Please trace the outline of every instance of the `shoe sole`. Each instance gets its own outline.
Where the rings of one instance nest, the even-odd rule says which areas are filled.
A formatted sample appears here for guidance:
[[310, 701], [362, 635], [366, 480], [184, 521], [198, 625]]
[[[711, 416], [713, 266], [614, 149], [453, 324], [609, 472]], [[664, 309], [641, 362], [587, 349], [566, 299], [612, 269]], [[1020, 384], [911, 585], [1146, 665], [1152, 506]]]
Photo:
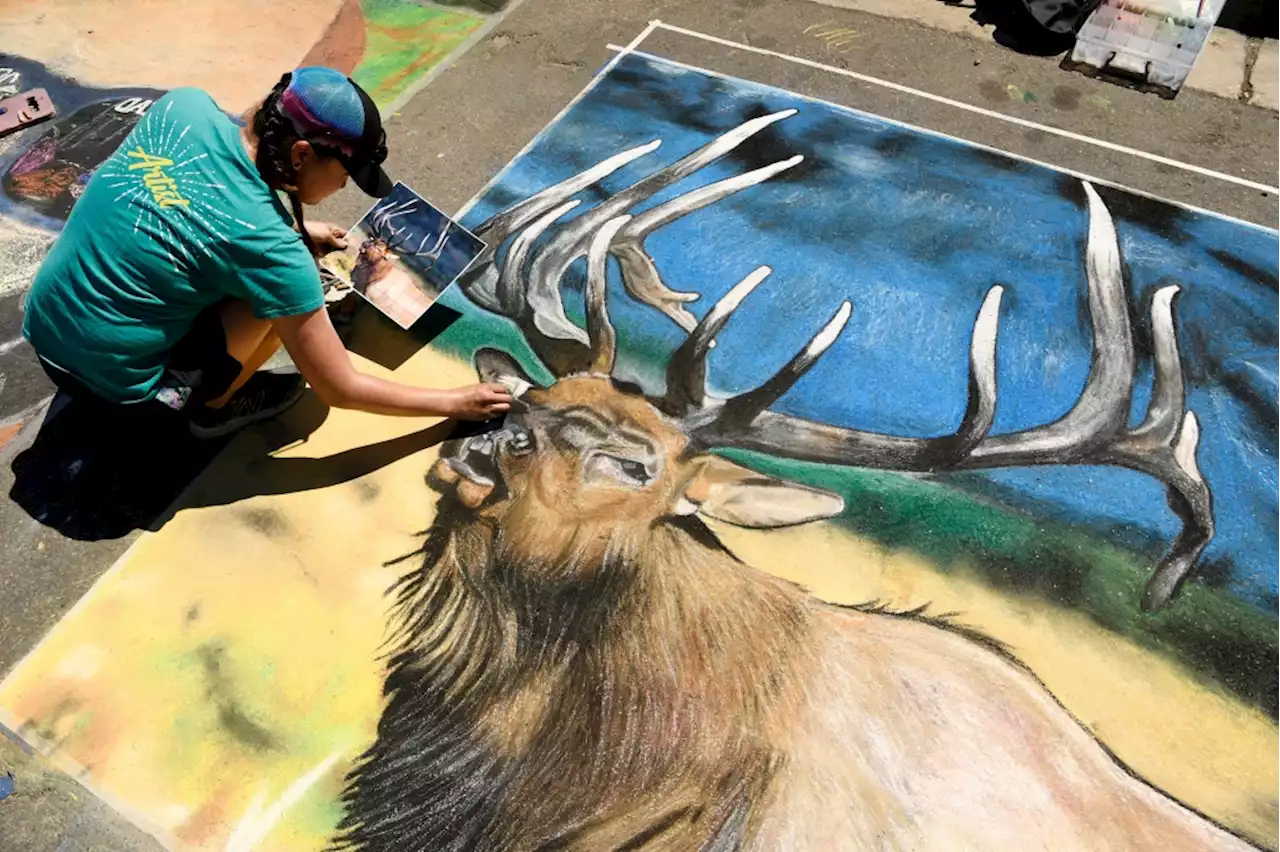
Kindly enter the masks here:
[[296, 394], [275, 406], [261, 410], [253, 414], [230, 420], [212, 427], [205, 427], [189, 422], [188, 425], [190, 433], [197, 438], [204, 440], [220, 437], [236, 432], [256, 423], [277, 416], [291, 408], [300, 401], [306, 386], [300, 386]]

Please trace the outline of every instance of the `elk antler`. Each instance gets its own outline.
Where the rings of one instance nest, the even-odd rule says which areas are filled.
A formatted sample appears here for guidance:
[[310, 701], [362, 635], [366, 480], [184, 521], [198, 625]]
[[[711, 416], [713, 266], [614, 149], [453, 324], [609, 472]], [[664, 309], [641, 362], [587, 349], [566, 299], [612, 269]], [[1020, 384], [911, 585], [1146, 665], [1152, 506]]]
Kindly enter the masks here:
[[[1091, 185], [1084, 182], [1089, 211], [1086, 273], [1093, 338], [1090, 374], [1074, 406], [1055, 422], [1012, 433], [990, 436], [997, 404], [996, 347], [1001, 286], [990, 288], [976, 315], [971, 342], [968, 404], [955, 433], [933, 438], [909, 438], [833, 426], [773, 411], [772, 407], [818, 360], [840, 336], [852, 312], [845, 301], [817, 335], [759, 388], [723, 400], [706, 392], [706, 360], [718, 334], [744, 300], [772, 273], [767, 265], [754, 270], [696, 322], [683, 305], [697, 296], [667, 289], [642, 243], [657, 227], [797, 165], [797, 156], [687, 192], [633, 216], [622, 215], [652, 194], [716, 160], [754, 134], [796, 112], [789, 110], [751, 120], [556, 228], [531, 260], [535, 243], [578, 203], [574, 194], [658, 147], [658, 141], [623, 152], [494, 216], [475, 231], [491, 247], [462, 282], [463, 292], [477, 303], [516, 322], [535, 353], [557, 377], [580, 371], [609, 373], [615, 361], [616, 337], [605, 304], [607, 257], [618, 259], [627, 293], [664, 313], [690, 333], [668, 362], [666, 394], [654, 404], [682, 422], [692, 449], [738, 448], [804, 461], [905, 471], [932, 472], [1057, 464], [1120, 466], [1144, 473], [1166, 485], [1168, 504], [1184, 526], [1146, 586], [1141, 606], [1157, 610], [1174, 594], [1214, 534], [1211, 494], [1195, 463], [1199, 424], [1187, 407], [1172, 312], [1176, 286], [1158, 290], [1152, 302], [1155, 384], [1145, 417], [1137, 428], [1128, 428], [1136, 358], [1116, 232], [1109, 212]], [[560, 291], [564, 271], [583, 254], [588, 255], [585, 331], [567, 320]], [[514, 238], [499, 271], [496, 247], [514, 233]]]
[[1158, 290], [1151, 306], [1155, 345], [1155, 389], [1143, 424], [1127, 430], [1136, 361], [1117, 239], [1111, 216], [1091, 185], [1084, 183], [1090, 215], [1086, 266], [1093, 346], [1089, 377], [1075, 405], [1061, 418], [1047, 425], [997, 436], [988, 436], [996, 406], [995, 348], [1001, 287], [990, 290], [978, 314], [971, 343], [969, 403], [957, 432], [940, 438], [906, 438], [831, 426], [768, 410], [835, 341], [849, 315], [848, 304], [781, 370], [757, 389], [723, 401], [706, 399], [702, 389], [689, 387], [690, 376], [705, 374], [706, 347], [700, 343], [722, 327], [742, 299], [764, 276], [749, 278], [727, 295], [705, 318], [676, 356], [684, 356], [685, 384], [670, 383], [666, 408], [684, 414], [694, 445], [746, 449], [812, 462], [926, 472], [1035, 465], [1090, 464], [1121, 466], [1149, 475], [1165, 484], [1169, 504], [1184, 528], [1148, 583], [1142, 602], [1145, 610], [1158, 609], [1172, 596], [1214, 533], [1210, 492], [1194, 462], [1199, 430], [1194, 413], [1186, 410], [1181, 368], [1172, 319], [1172, 302], [1177, 286]]
[[[586, 254], [594, 235], [606, 224], [668, 186], [714, 162], [771, 125], [797, 113], [789, 109], [750, 120], [664, 168], [640, 180], [586, 212], [558, 226], [530, 263], [531, 246], [577, 203], [570, 197], [660, 146], [660, 139], [622, 152], [493, 216], [473, 231], [488, 246], [458, 283], [470, 300], [515, 322], [541, 360], [558, 376], [589, 368], [591, 357], [588, 334], [566, 318], [560, 290], [564, 274], [572, 264]], [[698, 298], [697, 294], [675, 292], [665, 285], [644, 246], [644, 239], [655, 229], [725, 197], [762, 182], [804, 160], [797, 156], [699, 188], [662, 203], [632, 218], [609, 245], [609, 253], [620, 262], [625, 290], [634, 298], [661, 311], [687, 331], [697, 322], [683, 305]], [[499, 270], [497, 248], [512, 235], [516, 235]]]
[[370, 218], [371, 225], [375, 231], [384, 234], [387, 246], [402, 256], [426, 258], [434, 263], [438, 258], [447, 240], [452, 223], [446, 218], [440, 232], [429, 250], [426, 245], [432, 238], [430, 233], [424, 233], [416, 247], [412, 245], [412, 239], [406, 235], [408, 228], [404, 226], [398, 228], [392, 223], [396, 218], [414, 213], [417, 209], [417, 199], [410, 199], [401, 203], [389, 202], [375, 209]]

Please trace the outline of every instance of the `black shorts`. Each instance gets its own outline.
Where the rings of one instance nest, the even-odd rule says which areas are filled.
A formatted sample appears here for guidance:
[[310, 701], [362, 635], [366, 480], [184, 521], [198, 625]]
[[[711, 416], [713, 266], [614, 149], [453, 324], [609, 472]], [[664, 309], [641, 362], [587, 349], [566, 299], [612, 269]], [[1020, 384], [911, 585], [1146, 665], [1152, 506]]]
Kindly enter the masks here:
[[[166, 364], [166, 371], [159, 384], [157, 399], [171, 408], [181, 408], [194, 402], [204, 402], [222, 396], [243, 370], [243, 365], [227, 352], [227, 342], [218, 304], [202, 310], [189, 330], [170, 352]], [[40, 358], [41, 365], [57, 387], [75, 399], [103, 399], [72, 374]]]

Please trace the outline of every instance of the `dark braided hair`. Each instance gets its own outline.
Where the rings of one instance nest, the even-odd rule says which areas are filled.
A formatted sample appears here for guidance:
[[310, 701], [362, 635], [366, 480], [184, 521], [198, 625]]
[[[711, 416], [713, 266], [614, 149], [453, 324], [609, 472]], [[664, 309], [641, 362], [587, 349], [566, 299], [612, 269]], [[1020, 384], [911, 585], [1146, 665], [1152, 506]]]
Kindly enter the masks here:
[[[302, 204], [296, 192], [285, 189], [296, 184], [297, 176], [292, 164], [292, 146], [301, 138], [291, 122], [279, 108], [279, 102], [292, 77], [292, 73], [285, 73], [254, 115], [251, 128], [257, 140], [255, 165], [264, 180], [272, 189], [285, 190], [289, 198], [296, 225], [303, 242], [314, 257], [320, 254], [305, 228]], [[340, 153], [338, 149], [311, 142], [311, 146], [318, 156], [333, 157]]]

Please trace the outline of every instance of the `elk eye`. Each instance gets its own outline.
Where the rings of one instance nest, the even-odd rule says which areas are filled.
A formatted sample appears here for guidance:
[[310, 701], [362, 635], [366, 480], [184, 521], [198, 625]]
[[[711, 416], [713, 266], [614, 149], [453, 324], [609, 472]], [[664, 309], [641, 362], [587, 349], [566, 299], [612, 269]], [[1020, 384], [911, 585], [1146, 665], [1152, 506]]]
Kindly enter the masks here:
[[645, 485], [652, 479], [645, 465], [636, 461], [624, 459], [618, 459], [619, 465], [623, 473], [640, 484]]
[[585, 474], [588, 479], [606, 479], [629, 486], [646, 486], [654, 479], [648, 468], [643, 462], [596, 452], [587, 460]]

